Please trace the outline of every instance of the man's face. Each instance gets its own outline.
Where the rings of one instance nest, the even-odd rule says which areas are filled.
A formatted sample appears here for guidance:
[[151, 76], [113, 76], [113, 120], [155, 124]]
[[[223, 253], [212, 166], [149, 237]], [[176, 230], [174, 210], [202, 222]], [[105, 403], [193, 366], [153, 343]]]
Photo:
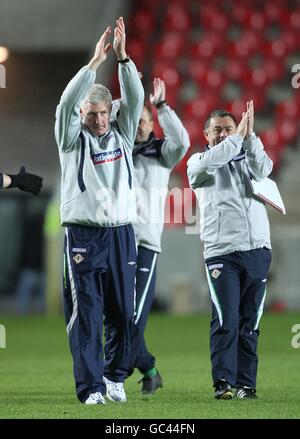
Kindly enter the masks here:
[[209, 147], [213, 147], [225, 139], [226, 137], [235, 133], [237, 128], [235, 123], [233, 119], [229, 116], [222, 117], [215, 117], [211, 118], [209, 126], [204, 132], [205, 137], [208, 142]]
[[85, 107], [80, 110], [84, 123], [95, 136], [100, 136], [106, 133], [109, 127], [109, 119], [111, 108], [107, 104], [103, 102], [98, 102], [100, 103], [94, 105], [89, 103], [85, 105]]
[[152, 121], [150, 116], [148, 110], [144, 107], [139, 123], [139, 124], [136, 136], [135, 143], [138, 143], [147, 141], [151, 132], [153, 131], [153, 121]]

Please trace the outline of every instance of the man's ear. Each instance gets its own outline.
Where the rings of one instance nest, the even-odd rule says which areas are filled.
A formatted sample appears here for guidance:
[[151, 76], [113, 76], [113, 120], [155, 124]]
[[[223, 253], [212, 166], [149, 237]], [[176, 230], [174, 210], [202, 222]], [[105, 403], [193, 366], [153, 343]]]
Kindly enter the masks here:
[[208, 135], [207, 130], [204, 130], [203, 133], [204, 136], [207, 141], [209, 142], [209, 138]]
[[80, 108], [80, 116], [83, 117], [84, 116], [82, 108]]

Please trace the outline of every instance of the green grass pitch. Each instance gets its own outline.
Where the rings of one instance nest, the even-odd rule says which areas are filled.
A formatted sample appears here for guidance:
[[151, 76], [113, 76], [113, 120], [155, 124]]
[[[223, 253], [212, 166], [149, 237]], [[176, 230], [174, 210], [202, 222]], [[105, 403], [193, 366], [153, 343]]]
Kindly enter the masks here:
[[209, 315], [173, 316], [153, 313], [148, 324], [147, 337], [150, 350], [156, 355], [158, 368], [164, 380], [164, 388], [158, 390], [154, 396], [146, 399], [141, 396], [140, 387], [137, 383], [140, 376], [138, 372], [128, 379], [125, 386], [128, 400], [127, 404], [117, 404], [109, 402], [104, 406], [86, 406], [78, 402], [75, 396], [72, 369], [72, 364], [63, 317], [14, 317], [0, 316], [0, 323], [6, 327], [6, 349], [0, 349], [0, 419], [23, 418], [27, 419], [90, 418], [113, 419], [171, 419], [244, 418], [248, 419], [265, 418], [300, 418], [300, 382], [299, 377], [300, 349], [292, 348], [291, 341], [294, 334], [290, 331], [293, 325], [300, 322], [300, 314], [264, 315], [261, 322], [261, 330], [259, 350], [259, 368], [257, 388], [258, 400], [248, 400], [214, 401], [210, 370], [209, 347]]

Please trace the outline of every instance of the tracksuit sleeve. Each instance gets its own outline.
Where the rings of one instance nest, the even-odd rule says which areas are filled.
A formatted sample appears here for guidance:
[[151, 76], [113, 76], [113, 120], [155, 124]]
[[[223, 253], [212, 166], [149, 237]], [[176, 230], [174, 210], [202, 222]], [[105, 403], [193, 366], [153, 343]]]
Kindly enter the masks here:
[[4, 174], [0, 173], [0, 190], [3, 186], [3, 175]]
[[273, 163], [265, 151], [263, 144], [260, 139], [254, 133], [244, 139], [243, 146], [244, 150], [247, 152], [246, 159], [250, 173], [256, 181], [260, 181], [267, 177], [271, 172], [273, 167]]
[[71, 150], [75, 143], [81, 131], [81, 127], [80, 104], [85, 97], [89, 89], [95, 81], [96, 73], [87, 66], [83, 67], [69, 83], [63, 93], [56, 111], [55, 136], [59, 149], [66, 151]]
[[137, 130], [142, 112], [144, 101], [144, 91], [138, 72], [134, 63], [131, 60], [125, 63], [119, 63], [119, 71], [118, 69], [121, 98], [121, 102], [118, 117], [118, 125], [120, 130], [125, 136], [129, 145], [133, 148]]
[[162, 108], [158, 110], [158, 118], [159, 124], [163, 131], [165, 139], [162, 145], [161, 153], [164, 160], [169, 168], [173, 167], [183, 158], [187, 151], [190, 146], [190, 141], [189, 136], [187, 132], [182, 123], [174, 111], [167, 105]]
[[197, 153], [191, 156], [187, 164], [187, 173], [190, 185], [192, 189], [195, 189], [202, 186], [203, 183], [214, 175], [217, 169], [230, 162], [240, 151], [242, 147], [243, 138], [239, 134], [235, 134], [227, 137], [226, 139], [210, 149], [202, 153]]

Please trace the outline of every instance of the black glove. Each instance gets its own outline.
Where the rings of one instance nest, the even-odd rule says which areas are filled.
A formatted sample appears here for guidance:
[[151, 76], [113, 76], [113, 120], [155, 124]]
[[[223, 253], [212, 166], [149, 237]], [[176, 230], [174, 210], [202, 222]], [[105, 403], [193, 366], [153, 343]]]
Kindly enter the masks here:
[[41, 190], [43, 182], [43, 178], [40, 177], [36, 175], [25, 172], [25, 168], [23, 165], [20, 169], [19, 173], [16, 175], [10, 175], [8, 174], [11, 179], [11, 183], [8, 188], [11, 188], [18, 187], [20, 190], [32, 193], [34, 195], [38, 195]]

